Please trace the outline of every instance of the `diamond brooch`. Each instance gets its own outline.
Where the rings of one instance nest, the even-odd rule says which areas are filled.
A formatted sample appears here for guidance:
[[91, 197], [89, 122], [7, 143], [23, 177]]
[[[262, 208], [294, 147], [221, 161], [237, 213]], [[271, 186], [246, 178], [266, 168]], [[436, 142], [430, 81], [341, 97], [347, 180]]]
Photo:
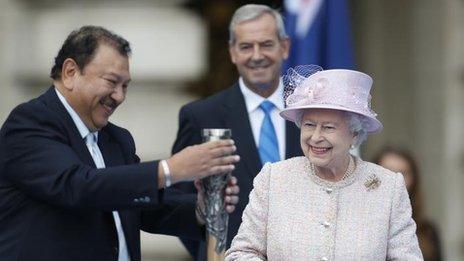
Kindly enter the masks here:
[[380, 186], [381, 182], [381, 180], [375, 174], [371, 174], [366, 180], [364, 183], [364, 184], [368, 191], [374, 190], [378, 188]]

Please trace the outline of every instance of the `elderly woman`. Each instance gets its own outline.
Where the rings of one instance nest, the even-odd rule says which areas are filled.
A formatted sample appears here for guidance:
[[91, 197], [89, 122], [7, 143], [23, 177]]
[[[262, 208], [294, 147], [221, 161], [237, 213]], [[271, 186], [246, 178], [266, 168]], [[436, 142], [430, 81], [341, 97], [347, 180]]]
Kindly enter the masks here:
[[350, 149], [360, 145], [368, 134], [380, 131], [382, 126], [371, 109], [369, 101], [372, 78], [364, 73], [350, 70], [331, 70], [312, 72], [306, 67], [300, 67], [289, 71], [287, 86], [295, 90], [286, 100], [287, 108], [281, 112], [281, 116], [296, 123], [301, 129], [301, 146], [305, 156], [265, 165], [254, 181], [254, 188], [250, 195], [248, 204], [243, 214], [241, 227], [226, 255], [227, 260], [423, 260], [415, 232], [416, 226], [411, 216], [411, 207], [403, 176], [350, 155]]

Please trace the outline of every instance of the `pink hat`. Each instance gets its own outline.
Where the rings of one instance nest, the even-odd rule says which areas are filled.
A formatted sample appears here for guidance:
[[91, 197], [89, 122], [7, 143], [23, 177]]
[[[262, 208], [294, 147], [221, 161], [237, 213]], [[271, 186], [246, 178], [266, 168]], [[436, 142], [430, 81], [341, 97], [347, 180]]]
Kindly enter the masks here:
[[341, 110], [355, 113], [364, 117], [364, 128], [367, 132], [372, 133], [382, 130], [382, 123], [376, 118], [377, 114], [370, 108], [370, 91], [373, 81], [371, 77], [364, 73], [352, 70], [338, 69], [322, 71], [322, 68], [315, 66], [299, 66], [294, 69], [289, 69], [288, 74], [284, 76], [284, 84], [286, 89], [286, 93], [292, 92], [286, 99], [286, 108], [279, 114], [284, 118], [296, 123], [299, 119], [302, 110], [316, 108]]

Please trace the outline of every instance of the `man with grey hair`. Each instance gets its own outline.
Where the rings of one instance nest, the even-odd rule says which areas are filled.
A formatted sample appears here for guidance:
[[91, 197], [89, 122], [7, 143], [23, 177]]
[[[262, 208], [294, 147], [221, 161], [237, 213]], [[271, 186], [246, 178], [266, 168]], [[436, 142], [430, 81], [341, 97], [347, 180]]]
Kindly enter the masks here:
[[[248, 202], [248, 196], [253, 186], [252, 182], [255, 176], [266, 162], [274, 162], [287, 158], [302, 155], [301, 149], [299, 145], [299, 132], [296, 126], [282, 119], [278, 114], [284, 108], [283, 85], [280, 77], [283, 60], [288, 57], [290, 42], [285, 32], [283, 21], [279, 13], [268, 6], [262, 5], [248, 4], [237, 9], [232, 18], [230, 25], [229, 51], [232, 63], [236, 65], [240, 78], [233, 86], [206, 99], [193, 102], [182, 107], [179, 114], [179, 128], [172, 152], [176, 153], [187, 146], [202, 142], [201, 129], [208, 128], [230, 128], [241, 159], [232, 173], [237, 178], [240, 189], [240, 201], [237, 205], [236, 211], [230, 215], [229, 219], [227, 241], [228, 248], [240, 225], [242, 213]], [[181, 239], [196, 260], [205, 260], [205, 243]], [[194, 195], [195, 189], [192, 183], [179, 183], [177, 187]]]

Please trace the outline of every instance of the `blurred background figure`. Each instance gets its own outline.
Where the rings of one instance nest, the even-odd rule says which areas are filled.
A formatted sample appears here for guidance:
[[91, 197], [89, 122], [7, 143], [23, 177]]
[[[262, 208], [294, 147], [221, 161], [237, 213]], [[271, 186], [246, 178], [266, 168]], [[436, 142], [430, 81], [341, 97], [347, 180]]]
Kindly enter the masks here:
[[401, 148], [390, 146], [385, 146], [377, 154], [372, 161], [373, 162], [395, 172], [399, 172], [403, 174], [410, 198], [413, 211], [413, 218], [417, 225], [417, 235], [419, 240], [419, 244], [423, 254], [424, 260], [429, 261], [434, 261], [443, 260], [440, 238], [436, 226], [424, 217], [423, 209], [424, 203], [420, 186], [420, 172], [416, 161], [412, 154], [407, 150]]

